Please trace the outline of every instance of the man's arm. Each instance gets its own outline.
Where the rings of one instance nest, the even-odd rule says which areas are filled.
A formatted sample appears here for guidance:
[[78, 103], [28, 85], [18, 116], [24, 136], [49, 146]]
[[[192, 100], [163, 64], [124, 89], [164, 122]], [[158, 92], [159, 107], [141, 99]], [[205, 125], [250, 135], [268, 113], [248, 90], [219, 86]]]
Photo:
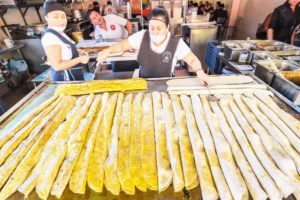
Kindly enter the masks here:
[[274, 36], [274, 30], [271, 28], [269, 28], [267, 32], [267, 39], [269, 40], [273, 40]]
[[280, 16], [280, 14], [278, 10], [279, 9], [275, 9], [272, 16], [271, 20], [268, 26], [267, 36], [268, 40], [273, 40], [274, 38], [274, 30], [277, 26]]
[[125, 26], [127, 30], [129, 35], [132, 35], [132, 25], [130, 21], [128, 20]]

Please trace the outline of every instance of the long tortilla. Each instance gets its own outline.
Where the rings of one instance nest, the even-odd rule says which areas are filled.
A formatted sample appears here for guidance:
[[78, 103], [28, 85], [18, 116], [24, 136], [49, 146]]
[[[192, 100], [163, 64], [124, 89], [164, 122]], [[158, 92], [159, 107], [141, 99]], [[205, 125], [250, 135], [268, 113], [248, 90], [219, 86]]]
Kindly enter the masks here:
[[[297, 152], [292, 146], [290, 142], [285, 135], [281, 132], [279, 128], [261, 112], [257, 106], [257, 102], [255, 100], [253, 103], [253, 99], [245, 97], [243, 97], [243, 100], [249, 108], [255, 115], [257, 119], [261, 124], [276, 141], [281, 145], [284, 150], [294, 161], [297, 167], [298, 171], [299, 174], [300, 170], [300, 156]], [[248, 103], [248, 100], [252, 102]]]
[[143, 93], [137, 93], [132, 103], [131, 120], [131, 127], [130, 132], [131, 130], [130, 136], [131, 134], [130, 141], [130, 151], [129, 160], [130, 172], [134, 185], [141, 191], [146, 192], [147, 188], [147, 185], [142, 175], [142, 154], [141, 142], [142, 140], [141, 135], [141, 131], [142, 109], [142, 105]]
[[14, 134], [13, 138], [12, 138], [3, 145], [0, 151], [0, 165], [2, 165], [5, 160], [20, 143], [33, 131], [35, 127], [39, 125], [44, 118], [55, 108], [60, 101], [61, 101], [62, 97], [60, 97], [55, 101], [47, 108], [35, 117], [25, 126], [19, 131], [15, 133]]
[[207, 159], [205, 153], [204, 146], [198, 130], [195, 118], [193, 114], [193, 110], [192, 106], [191, 101], [187, 96], [181, 96], [181, 100], [183, 107], [184, 108], [187, 121], [187, 125], [190, 139], [193, 151], [196, 166], [198, 175], [200, 182], [200, 186], [203, 200], [211, 200], [218, 199], [218, 195], [217, 190], [215, 186]]
[[53, 104], [53, 102], [57, 100], [58, 96], [59, 95], [54, 95], [53, 97], [48, 100], [44, 102], [39, 106], [25, 115], [15, 126], [10, 129], [1, 130], [3, 131], [0, 136], [0, 148], [11, 138], [27, 124], [33, 120], [39, 113], [44, 111], [49, 105]]
[[[95, 98], [99, 98], [98, 102], [99, 100], [98, 106], [96, 109], [96, 113], [94, 116], [93, 120], [89, 129], [88, 132], [86, 140], [75, 167], [69, 182], [69, 187], [72, 192], [80, 194], [84, 194], [85, 193], [87, 177], [87, 172], [94, 146], [95, 142], [96, 134], [102, 118], [103, 114], [99, 109], [105, 107], [108, 96], [106, 92], [101, 99], [101, 95], [96, 95]], [[100, 121], [99, 123], [99, 119], [100, 117]]]
[[[51, 135], [58, 127], [62, 123], [66, 116], [68, 112], [75, 103], [75, 98], [67, 96], [59, 104], [50, 114], [47, 118], [45, 118], [41, 124], [33, 130], [33, 133], [29, 135], [7, 159], [4, 164], [0, 168], [0, 187], [2, 187], [6, 181], [13, 172], [17, 166], [27, 153], [32, 147], [39, 148], [43, 147]], [[61, 109], [66, 106], [66, 109]]]
[[86, 96], [83, 96], [78, 98], [75, 108], [69, 113], [67, 114], [66, 119], [66, 123], [62, 130], [60, 135], [60, 131], [56, 131], [48, 141], [43, 149], [43, 151], [40, 159], [37, 164], [32, 171], [28, 176], [24, 182], [18, 188], [19, 192], [23, 193], [26, 198], [34, 188], [36, 185], [36, 181], [48, 157], [52, 150], [55, 146], [57, 140], [63, 140], [66, 142], [70, 134], [73, 134], [73, 132], [77, 127], [74, 122], [81, 115], [79, 114], [75, 115], [75, 113], [85, 113], [83, 109], [84, 108], [83, 104], [84, 104], [86, 100]]
[[187, 120], [185, 115], [179, 96], [171, 95], [171, 97], [174, 113], [176, 124], [176, 128], [179, 140], [180, 151], [181, 155], [181, 159], [183, 168], [183, 172], [185, 181], [185, 187], [188, 191], [198, 186], [199, 182], [197, 171], [196, 167], [193, 153], [187, 128]]
[[[251, 83], [254, 81], [252, 77], [241, 75], [232, 75], [228, 76], [210, 76], [210, 80], [212, 84], [212, 86], [217, 85], [222, 85], [226, 84], [229, 85], [244, 84]], [[203, 86], [204, 84], [197, 78], [183, 78], [181, 79], [174, 79], [167, 81], [167, 85], [170, 87], [171, 86]]]
[[217, 189], [221, 200], [228, 200], [232, 199], [232, 196], [221, 169], [220, 165], [216, 152], [213, 140], [208, 126], [203, 107], [202, 103], [198, 95], [192, 95], [192, 102], [194, 110], [194, 114], [196, 119], [197, 125], [200, 132], [201, 137], [203, 140], [204, 147], [208, 160], [213, 177]]
[[256, 92], [254, 92], [254, 95], [259, 99], [266, 105], [270, 108], [280, 117], [282, 121], [284, 121], [287, 126], [300, 138], [300, 121], [296, 119], [288, 113], [286, 112], [277, 105], [270, 96]]
[[142, 173], [143, 177], [147, 184], [148, 189], [156, 191], [158, 188], [157, 172], [156, 161], [156, 151], [155, 140], [154, 121], [153, 112], [152, 97], [151, 93], [146, 93], [144, 96], [142, 103], [143, 112], [142, 123], [141, 131], [142, 137]]
[[111, 131], [111, 135], [109, 136], [108, 143], [109, 151], [108, 158], [106, 159], [104, 168], [105, 174], [105, 178], [104, 183], [108, 191], [115, 195], [119, 195], [120, 191], [120, 184], [118, 176], [118, 140], [120, 128], [120, 124], [121, 118], [122, 108], [123, 96], [119, 96], [114, 117]]
[[[0, 193], [0, 199], [6, 199], [16, 191], [26, 178], [26, 177], [30, 172], [33, 167], [38, 163], [43, 153], [43, 149], [39, 149], [35, 148], [35, 150], [30, 150], [26, 155], [22, 161], [20, 163], [14, 172], [10, 177], [3, 188], [2, 189]], [[52, 134], [58, 136], [62, 133], [63, 128], [66, 124], [64, 123], [60, 125], [60, 127]], [[47, 143], [52, 139], [50, 138]]]
[[211, 106], [214, 110], [219, 108], [216, 102], [210, 102], [210, 106], [206, 97], [202, 95], [201, 99], [207, 119], [208, 125], [210, 129], [214, 142], [221, 168], [232, 195], [235, 200], [247, 200], [249, 197], [247, 188], [245, 183], [241, 175], [239, 170], [236, 165], [229, 145], [227, 141], [224, 137], [221, 128], [224, 124], [221, 125], [219, 122], [221, 117], [211, 111]]
[[[102, 120], [96, 137], [96, 141], [95, 145], [90, 164], [89, 165], [87, 177], [88, 183], [89, 188], [90, 188], [96, 192], [102, 192], [104, 180], [104, 167], [105, 161], [107, 157], [108, 151], [107, 140], [110, 133], [114, 113], [118, 98], [123, 98], [121, 93], [119, 95], [115, 93], [109, 98], [109, 103], [104, 112]], [[97, 176], [94, 175], [97, 174]]]
[[135, 192], [135, 186], [132, 177], [131, 177], [129, 161], [130, 151], [130, 140], [131, 134], [130, 136], [131, 124], [131, 115], [132, 109], [131, 111], [132, 103], [132, 94], [127, 94], [124, 99], [124, 101], [122, 105], [122, 110], [120, 126], [119, 139], [118, 148], [119, 152], [118, 157], [118, 175], [121, 186], [121, 188], [125, 193], [133, 195]]
[[[51, 188], [51, 194], [57, 196], [55, 197], [60, 198], [70, 178], [83, 146], [86, 136], [88, 130], [90, 126], [96, 111], [99, 102], [99, 98], [95, 98], [92, 93], [87, 100], [91, 100], [93, 101], [91, 105], [88, 110], [86, 117], [81, 121], [78, 127], [74, 133], [70, 137], [67, 143], [67, 152], [64, 159], [62, 163], [56, 163], [59, 165], [61, 164], [59, 171], [52, 186], [51, 178], [47, 184], [47, 175], [44, 176], [40, 174], [37, 181], [36, 191], [41, 198], [47, 196], [48, 196]], [[48, 187], [51, 183], [52, 187]]]
[[166, 135], [166, 129], [162, 108], [162, 101], [160, 93], [156, 92], [153, 92], [152, 95], [153, 99], [154, 117], [154, 128], [155, 132], [156, 150], [157, 163], [158, 179], [158, 188], [159, 192], [161, 192], [167, 189], [172, 183], [173, 176], [170, 164], [169, 157], [167, 150]]
[[184, 180], [183, 169], [182, 169], [180, 153], [179, 140], [176, 129], [175, 119], [172, 106], [172, 103], [169, 97], [166, 93], [161, 93], [162, 97], [163, 108], [164, 116], [166, 123], [166, 132], [167, 144], [168, 152], [173, 173], [173, 182], [174, 192], [177, 192], [182, 191], [185, 185]]
[[[267, 195], [260, 185], [260, 184], [250, 166], [247, 160], [235, 138], [233, 131], [237, 131], [237, 132], [241, 131], [241, 130], [229, 107], [229, 101], [226, 99], [222, 99], [219, 104], [223, 112], [224, 113], [220, 112], [220, 109], [216, 106], [213, 107], [215, 113], [218, 115], [220, 124], [222, 124], [221, 129], [224, 135], [231, 147], [232, 152], [234, 156], [236, 162], [240, 169], [248, 188], [252, 198], [255, 200], [264, 200], [269, 197]], [[227, 119], [227, 121], [226, 122], [225, 115]], [[230, 125], [231, 127], [228, 126]]]

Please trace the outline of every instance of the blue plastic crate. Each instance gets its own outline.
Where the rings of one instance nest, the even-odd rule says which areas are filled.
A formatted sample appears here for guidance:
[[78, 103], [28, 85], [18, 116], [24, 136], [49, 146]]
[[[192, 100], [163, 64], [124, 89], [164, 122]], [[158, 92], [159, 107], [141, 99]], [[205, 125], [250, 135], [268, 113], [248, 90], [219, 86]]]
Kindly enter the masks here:
[[205, 59], [205, 64], [209, 67], [210, 71], [218, 74], [223, 73], [218, 69], [219, 65], [219, 58], [218, 60], [217, 56], [222, 49], [222, 47], [218, 46], [218, 45], [222, 44], [218, 41], [209, 41], [208, 44]]

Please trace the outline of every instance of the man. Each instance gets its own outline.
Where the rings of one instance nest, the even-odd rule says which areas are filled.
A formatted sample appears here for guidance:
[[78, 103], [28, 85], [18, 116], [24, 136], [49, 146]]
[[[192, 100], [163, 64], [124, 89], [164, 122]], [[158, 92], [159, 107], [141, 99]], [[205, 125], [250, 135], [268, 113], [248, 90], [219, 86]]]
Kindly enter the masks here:
[[132, 26], [131, 22], [126, 19], [123, 18], [116, 15], [110, 14], [103, 17], [97, 12], [93, 11], [88, 11], [86, 16], [91, 22], [94, 25], [95, 29], [94, 36], [95, 38], [99, 38], [101, 34], [103, 39], [118, 39], [127, 38], [129, 37], [127, 36], [132, 34]]
[[284, 4], [276, 8], [275, 9], [273, 13], [271, 21], [269, 25], [268, 34], [268, 39], [271, 40], [278, 40], [284, 42], [290, 43], [291, 41], [292, 32], [292, 28], [297, 26], [300, 20], [300, 9], [299, 4], [300, 0], [287, 0]]
[[111, 1], [107, 1], [107, 5], [104, 10], [104, 15], [115, 14], [116, 16], [117, 12], [116, 9], [112, 6], [112, 2]]
[[[87, 14], [87, 19], [89, 19], [94, 26], [95, 30], [94, 35], [95, 39], [96, 39], [100, 38], [100, 34], [101, 35], [103, 39], [127, 39], [128, 35], [132, 35], [132, 26], [130, 21], [119, 16], [112, 14], [107, 15], [102, 17], [100, 14], [94, 11], [88, 11]], [[111, 62], [112, 66], [112, 70], [115, 72], [120, 71], [129, 71], [134, 70], [134, 69], [139, 67], [138, 63], [135, 61], [113, 61], [115, 62]]]
[[218, 24], [218, 18], [227, 20], [228, 16], [228, 14], [226, 10], [224, 10], [224, 6], [225, 8], [224, 4], [220, 4], [213, 13], [213, 15], [211, 19], [211, 21], [216, 21]]
[[96, 12], [100, 13], [100, 7], [98, 2], [96, 1], [93, 2], [93, 6], [92, 10], [96, 11]]

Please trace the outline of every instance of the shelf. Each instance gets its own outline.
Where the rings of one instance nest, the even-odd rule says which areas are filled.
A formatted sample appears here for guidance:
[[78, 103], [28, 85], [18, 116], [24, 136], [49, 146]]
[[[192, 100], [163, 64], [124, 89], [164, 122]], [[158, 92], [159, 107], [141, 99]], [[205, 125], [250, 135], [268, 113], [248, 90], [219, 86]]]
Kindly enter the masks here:
[[23, 47], [25, 45], [20, 43], [15, 43], [15, 45], [13, 47], [9, 48], [0, 49], [0, 55], [6, 54], [7, 53], [18, 49]]

